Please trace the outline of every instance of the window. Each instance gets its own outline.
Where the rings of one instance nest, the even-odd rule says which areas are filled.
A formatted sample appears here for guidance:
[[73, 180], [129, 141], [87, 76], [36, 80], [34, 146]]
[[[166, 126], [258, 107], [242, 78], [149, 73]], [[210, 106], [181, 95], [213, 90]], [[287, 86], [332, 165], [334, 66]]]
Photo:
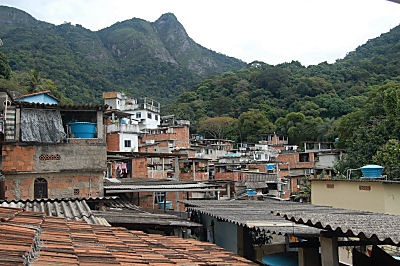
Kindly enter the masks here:
[[158, 204], [158, 203], [166, 201], [165, 200], [165, 193], [163, 192], [155, 192], [154, 195], [154, 204]]
[[125, 147], [131, 147], [131, 140], [124, 140], [124, 143]]
[[141, 118], [141, 112], [137, 112], [136, 114], [136, 118]]
[[48, 198], [48, 188], [46, 179], [42, 178], [36, 178], [34, 182], [34, 198], [37, 199], [44, 198]]
[[299, 156], [299, 162], [310, 162], [310, 158], [309, 153], [300, 153]]
[[159, 121], [158, 120], [158, 115], [155, 115], [155, 120]]
[[152, 118], [152, 114], [150, 113], [148, 113], [147, 116], [150, 120]]

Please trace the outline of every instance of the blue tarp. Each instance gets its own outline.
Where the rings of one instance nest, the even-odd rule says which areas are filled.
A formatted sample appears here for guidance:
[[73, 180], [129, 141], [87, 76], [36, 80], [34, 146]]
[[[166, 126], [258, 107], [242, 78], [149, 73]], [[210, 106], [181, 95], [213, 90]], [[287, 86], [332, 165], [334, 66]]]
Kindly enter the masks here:
[[268, 164], [266, 164], [267, 171], [268, 170], [274, 170], [274, 166], [276, 166], [272, 163]]

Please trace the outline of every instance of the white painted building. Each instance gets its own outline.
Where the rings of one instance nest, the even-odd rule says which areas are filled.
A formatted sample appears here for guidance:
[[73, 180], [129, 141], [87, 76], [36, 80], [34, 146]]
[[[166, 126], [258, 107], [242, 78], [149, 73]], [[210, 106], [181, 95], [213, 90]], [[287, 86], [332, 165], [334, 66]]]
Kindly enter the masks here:
[[107, 134], [118, 134], [119, 138], [119, 151], [128, 152], [138, 152], [138, 136], [140, 132], [139, 126], [137, 122], [135, 121], [131, 121], [130, 123], [122, 122], [113, 123], [109, 125], [107, 125]]
[[124, 93], [118, 92], [104, 92], [103, 95], [104, 104], [106, 104], [109, 106], [109, 110], [113, 110], [120, 111], [130, 114], [130, 119], [138, 121], [139, 129], [144, 130], [156, 129], [160, 124], [160, 103], [151, 99], [147, 98], [136, 99], [136, 98], [126, 96]]

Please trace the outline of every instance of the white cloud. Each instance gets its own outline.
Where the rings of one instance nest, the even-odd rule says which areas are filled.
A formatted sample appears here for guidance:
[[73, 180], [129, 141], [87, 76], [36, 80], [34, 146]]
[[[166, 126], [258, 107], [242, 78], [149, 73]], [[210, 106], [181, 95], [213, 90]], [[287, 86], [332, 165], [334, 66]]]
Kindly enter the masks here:
[[92, 30], [97, 30], [111, 25], [116, 22], [136, 17], [150, 21], [154, 21], [164, 13], [169, 12], [174, 13], [192, 38], [200, 44], [215, 51], [239, 58], [248, 62], [259, 60], [272, 64], [294, 60], [298, 60], [304, 64], [316, 64], [323, 61], [332, 62], [344, 56], [356, 47], [400, 24], [400, 4], [382, 0], [338, 0], [334, 1], [320, 0], [285, 0], [277, 1], [251, 0], [246, 2], [237, 0], [212, 0], [195, 1], [173, 0], [149, 0], [145, 1], [133, 0], [116, 0], [112, 1], [100, 0], [0, 0], [0, 4], [17, 7], [44, 21], [60, 24], [66, 21], [76, 24], [80, 24]]

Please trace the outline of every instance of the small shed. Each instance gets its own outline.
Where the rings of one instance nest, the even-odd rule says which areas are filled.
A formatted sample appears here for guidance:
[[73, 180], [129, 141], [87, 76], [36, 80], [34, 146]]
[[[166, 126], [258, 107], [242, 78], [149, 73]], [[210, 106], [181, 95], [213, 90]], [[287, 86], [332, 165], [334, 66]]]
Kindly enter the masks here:
[[49, 104], [57, 104], [59, 103], [59, 99], [54, 96], [50, 94], [50, 91], [41, 91], [43, 92], [38, 92], [30, 94], [23, 95], [22, 97], [16, 99], [16, 101], [28, 102], [30, 103]]

